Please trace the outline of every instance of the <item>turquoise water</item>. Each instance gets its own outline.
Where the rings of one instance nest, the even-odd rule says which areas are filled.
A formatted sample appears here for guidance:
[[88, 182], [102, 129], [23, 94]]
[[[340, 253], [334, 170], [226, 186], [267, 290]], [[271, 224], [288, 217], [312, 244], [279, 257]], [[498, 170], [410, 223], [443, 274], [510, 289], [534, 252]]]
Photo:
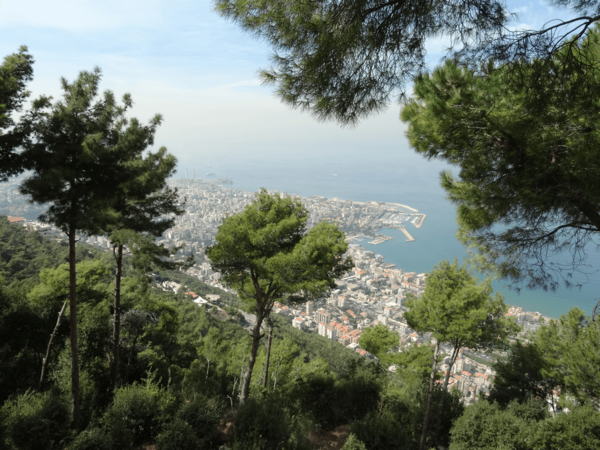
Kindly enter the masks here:
[[[262, 187], [303, 196], [319, 195], [329, 198], [335, 197], [360, 201], [376, 200], [406, 204], [428, 215], [420, 230], [410, 224], [406, 227], [416, 240], [409, 243], [399, 230], [383, 230], [382, 233], [395, 238], [378, 245], [370, 245], [365, 239], [359, 244], [384, 256], [385, 260], [407, 271], [428, 272], [441, 260], [458, 258], [461, 262], [467, 253], [455, 237], [457, 226], [454, 206], [445, 198], [445, 194], [439, 185], [439, 172], [452, 168], [438, 161], [426, 161], [408, 149], [381, 146], [372, 149], [352, 148], [333, 150], [329, 148], [298, 149], [291, 146], [285, 150], [232, 149], [200, 154], [180, 160], [180, 174], [191, 173], [194, 168], [198, 178], [228, 177], [234, 181], [233, 188], [255, 191]], [[509, 303], [556, 318], [576, 305], [590, 314], [595, 302], [591, 299], [600, 296], [600, 280], [596, 273], [580, 290], [560, 288], [556, 293], [526, 290], [517, 291], [508, 289], [505, 282], [495, 282], [494, 286], [501, 291]], [[587, 271], [593, 272], [600, 267], [600, 253], [590, 248]], [[206, 177], [206, 172], [215, 172], [214, 177]]]

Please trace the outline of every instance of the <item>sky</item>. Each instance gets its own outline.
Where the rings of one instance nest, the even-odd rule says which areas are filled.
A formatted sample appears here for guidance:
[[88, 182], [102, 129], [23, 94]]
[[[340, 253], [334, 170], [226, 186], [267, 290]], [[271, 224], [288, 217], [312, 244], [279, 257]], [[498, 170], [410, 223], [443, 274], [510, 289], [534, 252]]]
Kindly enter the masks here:
[[[135, 104], [131, 114], [145, 121], [157, 113], [163, 114], [164, 122], [157, 134], [156, 145], [164, 145], [183, 163], [218, 151], [232, 155], [241, 152], [300, 154], [302, 149], [343, 149], [349, 157], [360, 157], [367, 149], [394, 146], [401, 152], [412, 152], [404, 135], [405, 127], [398, 119], [400, 106], [392, 103], [386, 112], [369, 118], [353, 128], [343, 128], [335, 123], [320, 123], [308, 114], [290, 109], [274, 96], [271, 87], [261, 86], [257, 70], [268, 65], [271, 50], [266, 43], [257, 40], [216, 14], [210, 0], [101, 0], [0, 0], [0, 57], [15, 52], [20, 45], [27, 45], [35, 60], [35, 79], [30, 85], [33, 97], [43, 94], [60, 97], [60, 78], [75, 79], [79, 71], [100, 67], [104, 73], [101, 89], [110, 89], [120, 96], [127, 92], [131, 93]], [[520, 15], [513, 27], [535, 28], [555, 17], [566, 18], [544, 2], [511, 2], [508, 9]], [[428, 60], [432, 68], [438, 62], [447, 43], [443, 36], [428, 43]]]

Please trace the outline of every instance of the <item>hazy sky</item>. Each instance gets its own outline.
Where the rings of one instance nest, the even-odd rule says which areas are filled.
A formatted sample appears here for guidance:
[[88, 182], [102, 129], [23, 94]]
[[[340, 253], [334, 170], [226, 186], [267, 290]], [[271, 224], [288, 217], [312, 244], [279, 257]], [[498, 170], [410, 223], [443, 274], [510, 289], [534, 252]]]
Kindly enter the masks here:
[[[361, 155], [368, 148], [395, 146], [400, 151], [409, 152], [402, 125], [398, 119], [399, 106], [393, 103], [385, 113], [365, 121], [353, 129], [341, 128], [334, 123], [319, 123], [307, 114], [291, 110], [274, 97], [270, 87], [260, 86], [257, 77], [258, 69], [268, 64], [269, 47], [246, 34], [214, 13], [210, 0], [18, 0], [0, 0], [0, 57], [13, 52], [21, 45], [27, 45], [35, 58], [35, 78], [30, 87], [35, 97], [40, 94], [59, 95], [59, 80], [62, 75], [72, 81], [80, 71], [100, 66], [104, 73], [102, 89], [110, 89], [119, 95], [130, 91], [136, 104], [131, 114], [146, 120], [158, 111], [166, 119], [157, 136], [157, 144], [164, 145], [183, 161], [211, 152], [268, 152], [273, 150], [295, 152], [301, 149], [345, 148], [351, 154]], [[523, 27], [538, 27], [554, 17], [566, 18], [543, 2], [513, 3], [511, 10], [519, 13], [519, 20], [513, 25]], [[429, 58], [432, 63], [438, 61], [445, 43], [443, 38], [429, 44]]]

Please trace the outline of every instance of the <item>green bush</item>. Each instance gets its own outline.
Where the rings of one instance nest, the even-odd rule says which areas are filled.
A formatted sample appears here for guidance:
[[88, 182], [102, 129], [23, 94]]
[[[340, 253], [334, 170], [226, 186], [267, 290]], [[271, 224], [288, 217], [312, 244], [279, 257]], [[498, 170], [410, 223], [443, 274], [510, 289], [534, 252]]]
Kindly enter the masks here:
[[352, 433], [370, 450], [387, 450], [402, 449], [406, 448], [405, 430], [394, 419], [390, 414], [385, 414], [381, 417], [378, 411], [372, 411], [359, 421], [352, 423], [351, 428]]
[[342, 448], [342, 450], [367, 450], [365, 444], [358, 439], [355, 434], [351, 433]]
[[571, 412], [559, 415], [554, 418], [549, 418], [538, 423], [537, 429], [535, 434], [531, 448], [537, 450], [552, 450], [556, 449], [573, 450], [600, 449], [600, 413], [596, 411], [589, 405], [584, 407], [576, 407]]
[[234, 448], [241, 450], [249, 450], [257, 448], [264, 448], [269, 449], [284, 448], [288, 449], [290, 445], [286, 445], [290, 439], [290, 428], [286, 411], [275, 404], [266, 400], [259, 400], [251, 398], [241, 405], [237, 413], [234, 426]]
[[112, 439], [106, 431], [99, 428], [93, 428], [84, 431], [77, 436], [71, 443], [68, 448], [68, 450], [113, 450], [113, 445]]
[[529, 423], [522, 418], [518, 417], [508, 409], [504, 410], [496, 403], [490, 403], [486, 401], [479, 401], [465, 409], [464, 415], [457, 419], [451, 431], [450, 450], [469, 450], [475, 448], [485, 449], [508, 448], [516, 450], [530, 449], [527, 440], [530, 429]]
[[57, 448], [59, 442], [67, 436], [69, 430], [70, 416], [68, 404], [63, 397], [54, 392], [36, 393], [29, 391], [15, 399], [7, 401], [0, 410], [4, 439], [4, 447], [9, 449], [30, 450], [40, 450]]
[[201, 443], [191, 426], [179, 419], [176, 419], [157, 436], [156, 443], [157, 450], [196, 450], [201, 448]]
[[298, 406], [298, 410], [311, 415], [314, 421], [321, 429], [328, 430], [333, 429], [338, 422], [339, 412], [336, 406], [336, 391], [335, 380], [332, 376], [319, 374], [316, 374], [305, 379], [299, 379], [295, 384], [290, 398], [294, 398]]
[[212, 442], [219, 424], [223, 409], [223, 405], [219, 402], [211, 399], [208, 400], [197, 398], [185, 404], [177, 413], [177, 418], [191, 427], [195, 434], [202, 443], [208, 443]]
[[139, 445], [154, 439], [158, 433], [160, 421], [160, 389], [156, 386], [149, 383], [145, 385], [134, 383], [118, 390], [115, 395], [113, 407], [105, 415], [105, 423], [109, 430], [113, 439], [115, 448], [124, 449]]

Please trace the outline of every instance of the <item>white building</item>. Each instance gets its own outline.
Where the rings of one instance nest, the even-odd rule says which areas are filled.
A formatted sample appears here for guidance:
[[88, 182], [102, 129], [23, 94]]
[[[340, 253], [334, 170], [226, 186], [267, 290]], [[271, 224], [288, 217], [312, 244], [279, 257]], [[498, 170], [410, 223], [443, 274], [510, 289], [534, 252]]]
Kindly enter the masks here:
[[293, 327], [294, 327], [300, 330], [304, 330], [305, 326], [304, 321], [301, 317], [296, 317], [293, 321]]

